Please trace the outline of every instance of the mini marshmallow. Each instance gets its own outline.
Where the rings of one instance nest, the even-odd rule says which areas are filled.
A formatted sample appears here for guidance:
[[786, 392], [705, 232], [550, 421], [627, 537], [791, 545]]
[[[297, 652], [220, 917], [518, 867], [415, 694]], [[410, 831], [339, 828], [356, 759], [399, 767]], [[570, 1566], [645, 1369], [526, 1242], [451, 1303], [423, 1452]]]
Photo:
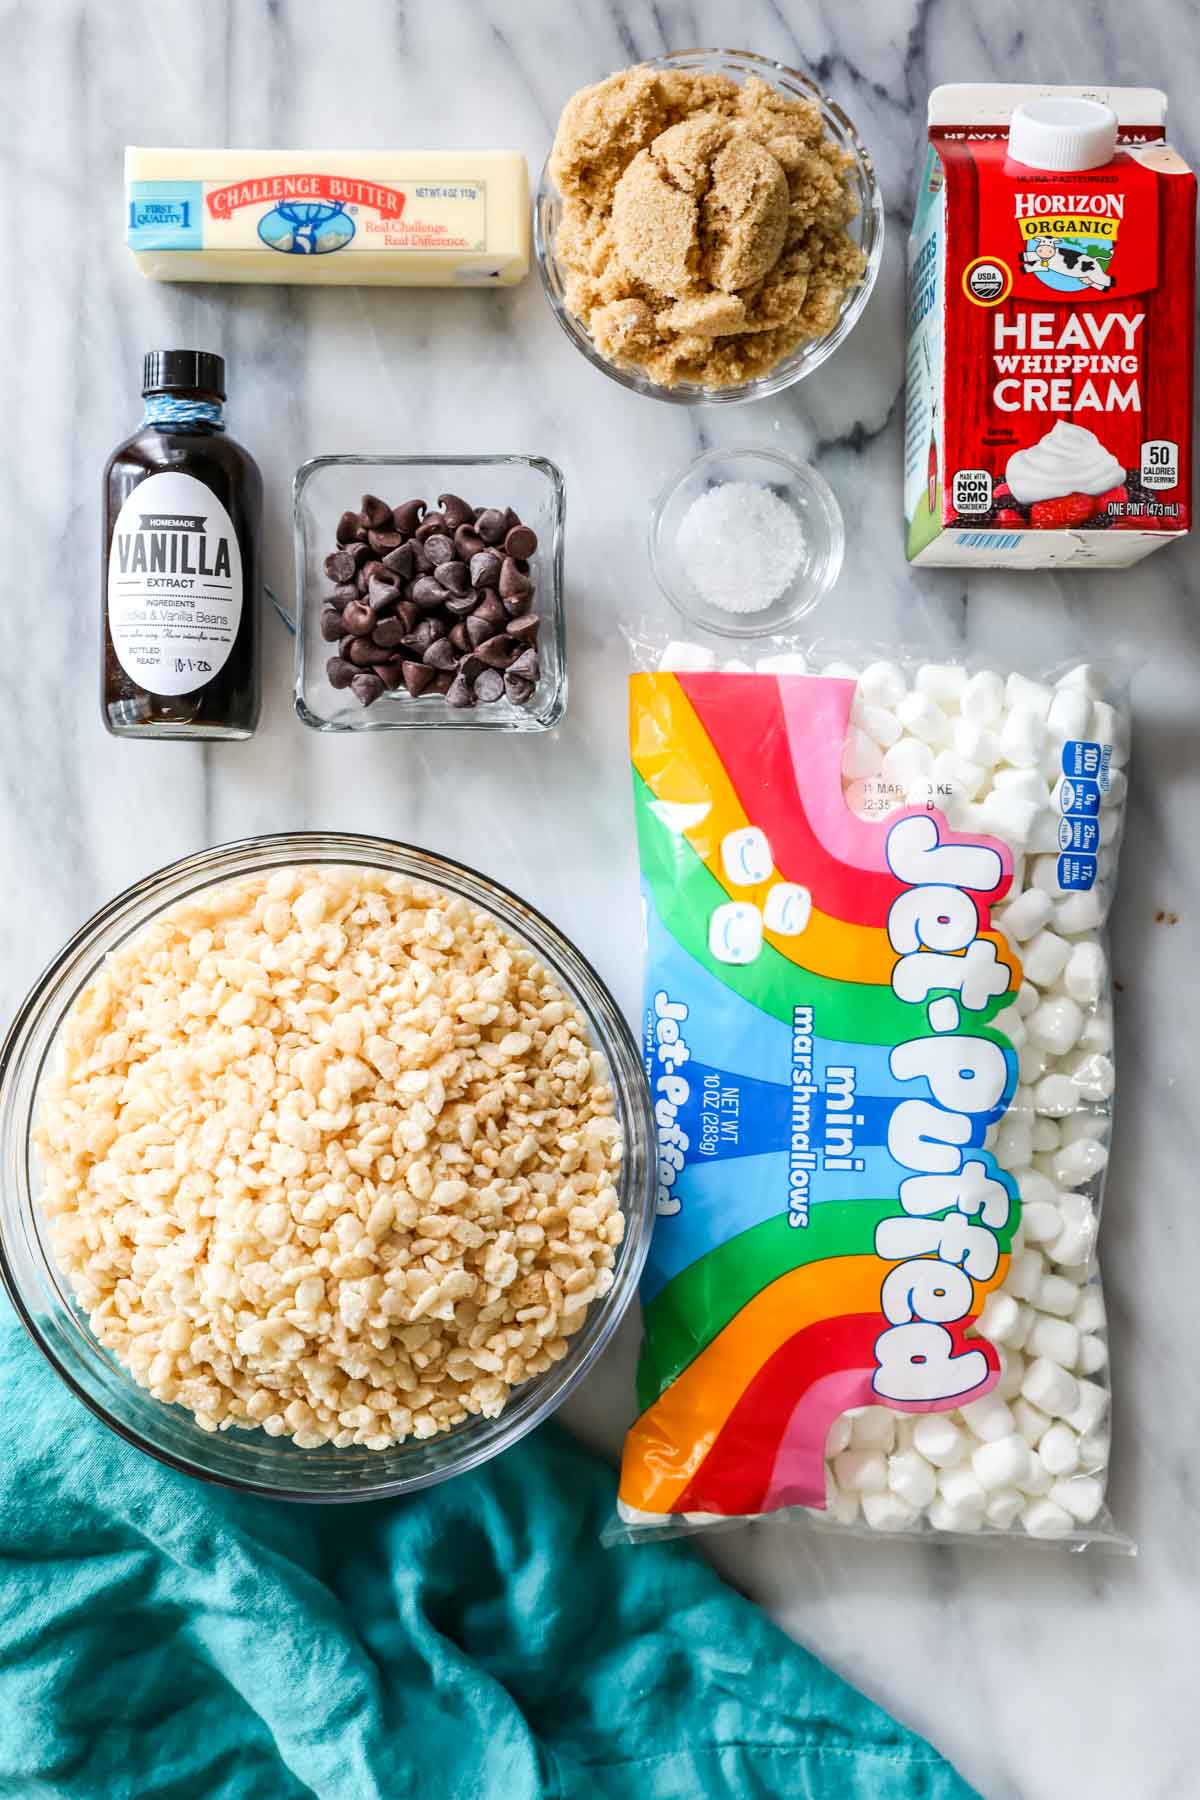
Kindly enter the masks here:
[[659, 669], [665, 672], [702, 672], [712, 669], [716, 663], [714, 653], [694, 643], [672, 640], [667, 645], [660, 656]]
[[[1061, 887], [1058, 877], [1058, 857], [1050, 855], [1037, 855], [1031, 865], [1031, 878], [1033, 885], [1046, 892], [1056, 901], [1061, 901], [1067, 892]], [[1056, 905], [1055, 914], [1057, 923], [1058, 908]]]
[[902, 734], [902, 727], [893, 713], [882, 707], [873, 705], [857, 694], [851, 708], [851, 719], [877, 743], [886, 749], [899, 740]]
[[710, 953], [715, 960], [732, 965], [745, 965], [753, 962], [762, 950], [763, 915], [755, 905], [742, 902], [728, 902], [716, 907], [710, 918], [708, 940]]
[[1079, 1354], [1079, 1333], [1068, 1319], [1039, 1312], [1027, 1338], [1028, 1352], [1035, 1358], [1045, 1358], [1066, 1368], [1074, 1368]]
[[885, 661], [877, 661], [864, 669], [858, 678], [858, 691], [864, 700], [870, 704], [889, 710], [894, 710], [907, 691], [907, 682], [902, 671], [896, 664]]
[[1010, 1115], [1002, 1123], [997, 1135], [995, 1148], [997, 1159], [1007, 1171], [1018, 1173], [1031, 1165], [1034, 1154], [1032, 1124], [1031, 1118]]
[[1068, 1511], [1047, 1498], [1039, 1498], [1030, 1501], [1024, 1508], [1020, 1515], [1022, 1525], [1029, 1535], [1036, 1538], [1054, 1538], [1066, 1535], [1073, 1529], [1073, 1520]]
[[[1106, 908], [1098, 889], [1093, 889], [1069, 893], [1059, 900], [1055, 908], [1055, 928], [1062, 935], [1072, 937], [1097, 930], [1103, 924], [1106, 914]], [[1057, 887], [1057, 877], [1055, 873], [1055, 887], [1049, 891], [1057, 894], [1061, 892]]]
[[[1004, 1020], [1004, 1032], [1012, 1045], [1018, 1052], [1027, 1047], [1027, 1031], [1024, 1022], [1014, 1009], [1010, 1009], [1008, 1017]], [[1034, 1054], [1040, 1057], [1041, 1053], [1035, 1050]], [[1024, 1085], [1030, 1085], [1027, 1081]]]
[[988, 1491], [1009, 1487], [1020, 1487], [1028, 1478], [1032, 1464], [1032, 1453], [1025, 1439], [1014, 1431], [994, 1441], [981, 1444], [972, 1454], [971, 1468], [982, 1487]]
[[1040, 988], [1052, 988], [1064, 971], [1072, 955], [1072, 945], [1051, 930], [1043, 928], [1027, 943], [1021, 954], [1025, 978]]
[[1106, 1428], [1102, 1427], [1081, 1435], [1079, 1448], [1081, 1468], [1095, 1473], [1107, 1468], [1110, 1455], [1110, 1438]]
[[1053, 1155], [1053, 1171], [1055, 1180], [1065, 1189], [1076, 1189], [1093, 1180], [1107, 1165], [1109, 1153], [1105, 1145], [1090, 1139], [1081, 1139], [1064, 1144]]
[[982, 670], [969, 677], [962, 688], [958, 699], [962, 716], [984, 725], [994, 724], [1000, 719], [1004, 710], [1005, 688], [1003, 679], [996, 671]]
[[1018, 1320], [1009, 1341], [1011, 1348], [1023, 1350], [1030, 1330], [1037, 1315], [1034, 1309], [1025, 1303], [1020, 1303], [1018, 1307]]
[[825, 1449], [826, 1460], [832, 1460], [850, 1446], [853, 1421], [844, 1413], [833, 1421], [827, 1434]]
[[939, 746], [945, 743], [949, 735], [949, 720], [940, 706], [926, 694], [908, 693], [900, 700], [895, 709], [897, 718], [909, 733], [928, 745]]
[[985, 1522], [995, 1530], [1008, 1531], [1026, 1504], [1025, 1496], [1013, 1488], [1000, 1488], [989, 1495], [985, 1509]]
[[995, 1395], [1006, 1402], [1013, 1400], [1018, 1396], [1024, 1375], [1025, 1359], [1021, 1352], [1011, 1347], [999, 1351], [1001, 1363], [1001, 1374], [994, 1391]]
[[1021, 708], [1029, 710], [1043, 723], [1047, 718], [1050, 706], [1054, 697], [1052, 689], [1028, 678], [1018, 672], [1013, 672], [1008, 676], [1005, 688], [1005, 701], [1010, 710]]
[[913, 1446], [922, 1457], [940, 1469], [949, 1469], [962, 1461], [967, 1451], [967, 1439], [962, 1430], [944, 1413], [927, 1413], [917, 1419], [913, 1432]]
[[893, 783], [905, 790], [916, 780], [931, 778], [933, 766], [933, 753], [927, 745], [913, 738], [902, 738], [885, 752], [882, 761], [882, 772], [889, 782]]
[[1052, 739], [1060, 745], [1069, 740], [1078, 740], [1086, 737], [1091, 718], [1091, 703], [1085, 691], [1078, 687], [1060, 687], [1052, 697], [1047, 715], [1047, 725]]
[[1022, 1386], [1022, 1395], [1042, 1411], [1052, 1416], [1069, 1418], [1080, 1403], [1080, 1385], [1069, 1371], [1053, 1360], [1044, 1356], [1039, 1356], [1027, 1366]]
[[1054, 1261], [1066, 1267], [1083, 1266], [1089, 1262], [1094, 1238], [1094, 1229], [1091, 1224], [1080, 1221], [1072, 1221], [1065, 1224], [1061, 1233], [1049, 1246], [1049, 1253]]
[[1117, 710], [1103, 698], [1093, 701], [1090, 717], [1089, 739], [1103, 747], [1107, 745], [1111, 751], [1115, 751], [1119, 734]]
[[1113, 1044], [1112, 1012], [1110, 1007], [1104, 1006], [1098, 1008], [1086, 1018], [1080, 1037], [1079, 1046], [1081, 1051], [1107, 1054], [1111, 1052]]
[[1077, 1302], [1071, 1316], [1072, 1321], [1081, 1332], [1092, 1333], [1104, 1329], [1106, 1322], [1106, 1315], [1102, 1292], [1098, 1285], [1093, 1284], [1077, 1291]]
[[1082, 1012], [1078, 1004], [1065, 995], [1056, 995], [1041, 1003], [1026, 1022], [1031, 1040], [1052, 1055], [1062, 1057], [1073, 1048], [1079, 1038], [1084, 1022]]
[[769, 888], [763, 904], [763, 916], [766, 929], [781, 936], [796, 936], [802, 934], [810, 921], [812, 906], [811, 894], [808, 889], [798, 884], [779, 882]]
[[1097, 1104], [1106, 1102], [1111, 1098], [1115, 1087], [1115, 1070], [1111, 1058], [1098, 1052], [1085, 1052], [1072, 1057], [1070, 1065], [1070, 1075], [1082, 1099]]
[[852, 1448], [841, 1452], [833, 1461], [833, 1473], [840, 1488], [858, 1494], [885, 1490], [887, 1483], [887, 1467], [884, 1453], [876, 1450], [859, 1450]]
[[993, 921], [1006, 937], [1015, 942], [1022, 943], [1039, 934], [1053, 914], [1053, 902], [1048, 895], [1035, 888], [1029, 888], [993, 913]]
[[1025, 847], [1038, 815], [1040, 808], [1022, 797], [1007, 790], [993, 788], [979, 805], [986, 832], [997, 837], [1011, 847], [1021, 849]]
[[1027, 848], [1029, 853], [1040, 854], [1058, 852], [1060, 845], [1061, 817], [1046, 806], [1038, 814], [1031, 829]]
[[1016, 1300], [1011, 1294], [997, 1290], [988, 1294], [978, 1320], [978, 1328], [982, 1336], [995, 1344], [1008, 1343], [1019, 1321], [1019, 1308]]
[[[1042, 1245], [1053, 1241], [1061, 1231], [1063, 1222], [1060, 1209], [1054, 1202], [1040, 1201], [1027, 1201], [1023, 1199], [1021, 1217], [1027, 1242], [1033, 1245]], [[1039, 1297], [1041, 1288], [1050, 1277], [1044, 1276], [1038, 1290]], [[1022, 1188], [1026, 1182], [1026, 1177], [1022, 1176]]]
[[1121, 767], [1110, 767], [1108, 774], [1108, 787], [1101, 791], [1101, 810], [1113, 809], [1118, 810], [1123, 807], [1127, 795], [1128, 779]]
[[934, 759], [933, 781], [949, 787], [953, 793], [969, 800], [974, 798], [982, 788], [987, 770], [952, 750], [942, 750]]
[[986, 1494], [984, 1485], [971, 1467], [964, 1464], [942, 1471], [938, 1478], [938, 1490], [944, 1500], [958, 1512], [971, 1511], [982, 1513], [986, 1502]]
[[1056, 1481], [1050, 1489], [1049, 1500], [1069, 1514], [1078, 1524], [1087, 1524], [1094, 1520], [1103, 1506], [1104, 1490], [1102, 1482], [1092, 1475], [1076, 1475], [1072, 1478]]
[[1057, 1148], [1060, 1141], [1059, 1128], [1054, 1121], [1046, 1117], [1040, 1117], [1035, 1120], [1033, 1134], [1035, 1157], [1037, 1153], [1047, 1153]]
[[981, 1530], [983, 1519], [983, 1510], [977, 1507], [955, 1508], [940, 1495], [929, 1507], [927, 1517], [930, 1525], [936, 1530], [949, 1533], [972, 1533]]
[[953, 722], [951, 739], [954, 750], [960, 755], [987, 770], [994, 768], [1002, 753], [999, 738], [988, 726], [968, 717], [960, 717]]
[[889, 1491], [878, 1492], [872, 1491], [863, 1494], [861, 1502], [863, 1516], [867, 1524], [877, 1531], [900, 1531], [912, 1528], [919, 1516], [918, 1508], [896, 1493]]
[[1078, 1112], [1063, 1120], [1060, 1130], [1060, 1144], [1068, 1144], [1083, 1140], [1106, 1141], [1109, 1128], [1109, 1119], [1107, 1113], [1095, 1112]]
[[1081, 1336], [1077, 1366], [1083, 1375], [1094, 1375], [1106, 1366], [1108, 1359], [1107, 1347], [1103, 1339], [1094, 1335], [1089, 1334]]
[[1017, 993], [1015, 1004], [1018, 1015], [1028, 1021], [1029, 1016], [1037, 1009], [1041, 1002], [1041, 997], [1036, 988], [1026, 981], [1022, 981]]
[[806, 675], [809, 671], [808, 659], [801, 651], [791, 651], [760, 656], [757, 660], [756, 667], [758, 672], [762, 673], [790, 675]]
[[837, 1489], [835, 1484], [831, 1494], [827, 1487], [827, 1502], [825, 1516], [842, 1526], [852, 1525], [857, 1521], [859, 1514], [859, 1502], [856, 1494]]
[[1099, 840], [1102, 848], [1116, 848], [1123, 836], [1123, 817], [1115, 812], [1101, 810], [1099, 824]]
[[851, 1443], [854, 1449], [890, 1451], [893, 1446], [895, 1429], [894, 1414], [886, 1407], [867, 1407], [858, 1412], [851, 1422]]
[[746, 826], [727, 833], [721, 841], [720, 850], [724, 871], [731, 884], [747, 886], [759, 884], [769, 879], [774, 867], [773, 853], [765, 833], [757, 826]]
[[915, 1508], [924, 1509], [934, 1498], [937, 1491], [937, 1480], [933, 1467], [913, 1449], [907, 1449], [891, 1456], [888, 1461], [888, 1488]]
[[883, 764], [883, 754], [879, 744], [857, 725], [850, 725], [847, 731], [842, 754], [842, 774], [849, 779], [866, 779], [877, 775], [881, 772]]
[[1052, 1483], [1053, 1478], [1035, 1451], [1031, 1456], [1030, 1474], [1021, 1485], [1021, 1492], [1028, 1497], [1040, 1497], [1047, 1494]]
[[1090, 664], [1084, 663], [1074, 667], [1061, 677], [1056, 684], [1057, 689], [1081, 688], [1090, 701], [1101, 700], [1107, 691], [1107, 680], [1102, 671]]
[[1053, 1182], [1043, 1175], [1033, 1171], [1022, 1176], [1021, 1191], [1023, 1203], [1030, 1204], [1041, 1201], [1056, 1204], [1059, 1198], [1058, 1191]]
[[1077, 1306], [1078, 1287], [1065, 1277], [1049, 1272], [1042, 1279], [1035, 1297], [1035, 1303], [1042, 1312], [1061, 1319], [1071, 1319]]
[[1046, 726], [1035, 712], [1025, 707], [1016, 707], [1007, 714], [1001, 728], [1000, 736], [1003, 755], [1010, 764], [1019, 768], [1038, 768], [1046, 750], [1047, 740]]
[[1019, 1300], [1031, 1300], [1036, 1293], [1045, 1272], [1045, 1261], [1038, 1249], [1028, 1248], [1013, 1256], [1010, 1263], [1008, 1276], [1004, 1284], [1005, 1291]]
[[975, 1436], [985, 1442], [990, 1442], [1011, 1434], [1014, 1428], [1013, 1415], [1006, 1403], [993, 1391], [978, 1400], [967, 1403], [960, 1408], [963, 1419]]
[[957, 709], [968, 680], [966, 671], [961, 666], [950, 664], [926, 664], [919, 668], [914, 679], [914, 689], [927, 695], [945, 710]]
[[1035, 1448], [1051, 1424], [1049, 1416], [1023, 1397], [1018, 1397], [1014, 1402], [1012, 1410], [1016, 1429], [1030, 1447]]
[[1063, 1118], [1072, 1112], [1078, 1104], [1080, 1097], [1070, 1076], [1060, 1073], [1051, 1073], [1044, 1076], [1037, 1084], [1035, 1091], [1035, 1105], [1038, 1113], [1053, 1118]]
[[1047, 784], [1036, 770], [1028, 767], [1015, 768], [1003, 767], [996, 770], [993, 777], [993, 785], [1006, 793], [1016, 794], [1039, 808], [1047, 804]]

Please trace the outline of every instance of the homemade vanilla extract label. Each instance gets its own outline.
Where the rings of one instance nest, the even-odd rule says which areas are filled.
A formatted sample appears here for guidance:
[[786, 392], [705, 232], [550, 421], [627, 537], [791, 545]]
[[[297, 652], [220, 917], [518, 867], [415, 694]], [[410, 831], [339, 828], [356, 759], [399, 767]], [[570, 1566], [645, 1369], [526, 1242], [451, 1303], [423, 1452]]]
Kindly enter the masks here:
[[205, 686], [226, 665], [238, 633], [243, 608], [243, 583], [240, 551], [230, 516], [216, 495], [203, 483], [188, 474], [169, 472], [152, 475], [136, 487], [121, 508], [112, 535], [108, 566], [107, 599], [109, 629], [116, 657], [127, 675], [147, 692], [162, 695], [184, 695]]

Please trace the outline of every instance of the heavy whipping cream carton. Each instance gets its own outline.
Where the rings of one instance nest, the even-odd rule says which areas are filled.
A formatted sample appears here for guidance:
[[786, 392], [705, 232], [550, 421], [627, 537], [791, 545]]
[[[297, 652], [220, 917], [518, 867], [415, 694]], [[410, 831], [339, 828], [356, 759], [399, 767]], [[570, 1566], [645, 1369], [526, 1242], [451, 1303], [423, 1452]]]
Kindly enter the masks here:
[[1126, 566], [1189, 530], [1196, 179], [1164, 139], [1166, 96], [1158, 90], [955, 84], [934, 89], [928, 106], [928, 148], [910, 245], [908, 294], [905, 495], [908, 559], [923, 565]]

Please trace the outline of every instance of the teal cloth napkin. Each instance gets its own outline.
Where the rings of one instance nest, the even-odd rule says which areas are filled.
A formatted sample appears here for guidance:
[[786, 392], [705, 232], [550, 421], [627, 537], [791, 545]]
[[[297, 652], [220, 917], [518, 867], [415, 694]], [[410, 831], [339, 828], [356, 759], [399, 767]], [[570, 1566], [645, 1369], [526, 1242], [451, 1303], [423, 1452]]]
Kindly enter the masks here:
[[603, 1549], [598, 1535], [614, 1504], [612, 1472], [560, 1432], [547, 1428], [479, 1471], [401, 1501], [314, 1508], [262, 1501], [206, 1486], [158, 1466], [101, 1425], [60, 1385], [0, 1299], [0, 1791], [20, 1800], [362, 1800], [573, 1800], [596, 1796], [620, 1799], [965, 1800], [972, 1791], [934, 1751], [820, 1665], [680, 1544]]

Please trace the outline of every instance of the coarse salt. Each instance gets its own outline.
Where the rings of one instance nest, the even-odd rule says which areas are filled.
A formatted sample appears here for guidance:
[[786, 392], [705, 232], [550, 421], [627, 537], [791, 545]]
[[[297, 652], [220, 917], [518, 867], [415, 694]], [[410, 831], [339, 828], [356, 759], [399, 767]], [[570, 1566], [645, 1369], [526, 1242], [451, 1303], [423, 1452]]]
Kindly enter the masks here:
[[804, 535], [796, 510], [770, 488], [753, 482], [728, 482], [710, 488], [692, 502], [678, 528], [677, 547], [683, 569], [704, 601], [730, 613], [757, 612], [766, 608], [786, 591], [801, 565], [805, 549]]

